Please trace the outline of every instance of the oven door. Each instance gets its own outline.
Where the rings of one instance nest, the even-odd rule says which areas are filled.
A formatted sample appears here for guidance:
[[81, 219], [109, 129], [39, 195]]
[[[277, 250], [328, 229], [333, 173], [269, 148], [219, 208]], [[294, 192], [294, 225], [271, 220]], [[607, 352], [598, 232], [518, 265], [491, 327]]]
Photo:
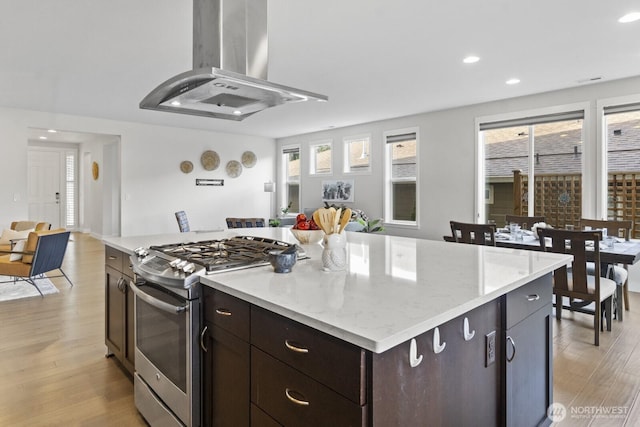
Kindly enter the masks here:
[[143, 416], [154, 425], [176, 425], [167, 419], [161, 422], [157, 418], [168, 411], [178, 417], [185, 426], [199, 425], [193, 423], [194, 407], [199, 408], [199, 404], [195, 405], [194, 398], [200, 399], [198, 393], [194, 396], [193, 389], [195, 385], [192, 373], [192, 364], [194, 363], [192, 331], [197, 322], [199, 314], [197, 304], [170, 292], [161, 286], [139, 280], [130, 284], [135, 296], [135, 334], [136, 406]]

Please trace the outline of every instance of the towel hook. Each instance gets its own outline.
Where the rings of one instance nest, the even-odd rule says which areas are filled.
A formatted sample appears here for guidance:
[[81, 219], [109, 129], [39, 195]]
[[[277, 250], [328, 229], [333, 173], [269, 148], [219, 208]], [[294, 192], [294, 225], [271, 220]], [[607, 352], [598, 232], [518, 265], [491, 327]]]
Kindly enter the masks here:
[[475, 330], [470, 331], [469, 321], [467, 317], [465, 317], [464, 320], [464, 337], [465, 341], [470, 341], [475, 335]]
[[410, 347], [409, 360], [410, 366], [413, 368], [417, 367], [422, 361], [423, 357], [422, 355], [417, 356], [417, 343], [415, 339], [416, 338], [412, 338], [410, 343]]
[[446, 342], [440, 342], [440, 336], [439, 329], [437, 326], [434, 330], [433, 335], [433, 350], [435, 354], [439, 354], [440, 353], [444, 350], [446, 346]]

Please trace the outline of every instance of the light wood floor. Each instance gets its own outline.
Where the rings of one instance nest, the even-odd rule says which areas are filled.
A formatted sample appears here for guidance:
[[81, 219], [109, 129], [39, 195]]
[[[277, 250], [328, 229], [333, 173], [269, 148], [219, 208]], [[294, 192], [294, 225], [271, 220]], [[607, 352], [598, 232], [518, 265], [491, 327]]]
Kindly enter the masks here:
[[[65, 259], [64, 269], [74, 283], [73, 289], [62, 279], [54, 279], [60, 294], [12, 301], [0, 302], [0, 426], [146, 426], [133, 404], [132, 382], [113, 359], [105, 358], [104, 333], [104, 247], [99, 241], [83, 234], [76, 233], [72, 237]], [[625, 312], [625, 322], [614, 321], [613, 331], [602, 333], [600, 348], [593, 345], [592, 317], [580, 314], [565, 314], [561, 322], [554, 322], [554, 400], [567, 408], [567, 417], [558, 426], [640, 426], [640, 294], [631, 293], [631, 311]], [[620, 417], [590, 415], [596, 410], [605, 411], [611, 408], [622, 413]], [[573, 417], [577, 413], [585, 418]]]
[[104, 248], [100, 241], [83, 234], [74, 233], [71, 238], [65, 257], [63, 268], [74, 284], [72, 289], [64, 279], [53, 278], [60, 294], [10, 301], [0, 302], [0, 426], [147, 426], [134, 407], [132, 381], [122, 371], [115, 360], [105, 357], [104, 332]]

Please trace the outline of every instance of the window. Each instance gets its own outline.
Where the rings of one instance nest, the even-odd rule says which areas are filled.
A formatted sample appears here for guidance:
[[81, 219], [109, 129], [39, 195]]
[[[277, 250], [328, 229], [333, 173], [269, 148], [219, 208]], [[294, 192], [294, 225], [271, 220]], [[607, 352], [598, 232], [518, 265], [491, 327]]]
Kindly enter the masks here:
[[506, 214], [545, 216], [546, 222], [553, 226], [563, 228], [567, 225], [578, 226], [582, 213], [583, 123], [583, 110], [545, 116], [529, 117], [520, 119], [480, 124], [480, 140], [483, 145], [484, 157], [484, 179], [485, 193], [494, 196], [484, 200], [484, 210], [487, 221], [493, 221], [500, 226], [504, 224]]
[[370, 136], [368, 135], [361, 136], [347, 137], [343, 139], [344, 151], [344, 173], [354, 173], [371, 172], [371, 163]]
[[285, 207], [291, 205], [289, 211], [290, 212], [300, 212], [300, 173], [301, 169], [300, 158], [300, 148], [296, 146], [291, 146], [287, 147], [283, 147], [282, 153], [284, 170], [284, 196], [282, 202]]
[[65, 178], [66, 194], [65, 217], [65, 228], [70, 228], [72, 229], [76, 227], [76, 196], [77, 192], [76, 161], [76, 157], [75, 152], [67, 152], [65, 156]]
[[[629, 104], [604, 108], [606, 136], [605, 141], [607, 153], [607, 218], [611, 220], [631, 220], [635, 225], [640, 219], [640, 165], [640, 104]], [[633, 238], [640, 237], [640, 227], [633, 226]]]
[[327, 140], [314, 143], [310, 146], [310, 175], [319, 174], [331, 174], [332, 170], [332, 140]]
[[417, 130], [412, 129], [385, 133], [386, 148], [385, 153], [386, 175], [385, 198], [385, 222], [409, 225], [417, 225], [417, 175], [418, 171], [417, 152]]

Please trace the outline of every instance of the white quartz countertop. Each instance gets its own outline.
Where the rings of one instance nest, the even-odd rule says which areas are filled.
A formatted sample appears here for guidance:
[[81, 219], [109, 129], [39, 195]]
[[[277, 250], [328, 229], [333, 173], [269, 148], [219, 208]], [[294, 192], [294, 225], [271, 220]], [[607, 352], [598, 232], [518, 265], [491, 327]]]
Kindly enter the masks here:
[[[202, 283], [376, 353], [383, 352], [488, 302], [556, 269], [571, 262], [571, 256], [543, 252], [481, 246], [362, 233], [348, 232], [347, 237], [348, 266], [344, 272], [323, 272], [321, 260], [322, 244], [302, 246], [310, 258], [298, 261], [290, 274], [277, 274], [268, 266], [202, 276]], [[130, 253], [138, 246], [212, 239], [236, 235], [252, 235], [296, 242], [287, 228], [254, 228], [232, 230], [215, 233], [182, 233], [170, 235], [104, 239], [104, 243]]]

